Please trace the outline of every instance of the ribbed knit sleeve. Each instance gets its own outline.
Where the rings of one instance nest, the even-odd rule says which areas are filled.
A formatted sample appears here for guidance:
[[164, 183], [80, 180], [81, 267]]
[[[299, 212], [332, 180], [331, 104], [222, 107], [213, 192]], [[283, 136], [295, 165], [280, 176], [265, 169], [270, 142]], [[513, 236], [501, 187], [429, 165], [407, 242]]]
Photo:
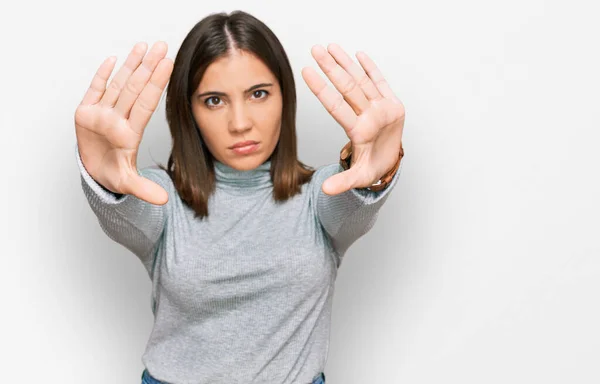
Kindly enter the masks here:
[[331, 240], [334, 249], [338, 255], [339, 259], [338, 268], [347, 249], [359, 238], [368, 232], [375, 223], [380, 209], [398, 182], [404, 162], [403, 158], [398, 170], [388, 186], [380, 191], [371, 191], [364, 189], [352, 189], [337, 195], [327, 195], [322, 190], [322, 185], [325, 180], [336, 173], [343, 172], [342, 166], [338, 163], [322, 166], [316, 170], [311, 183], [312, 190], [311, 194], [318, 220]]
[[[167, 215], [168, 203], [164, 205], [156, 205], [143, 201], [132, 195], [122, 195], [116, 194], [106, 189], [92, 178], [83, 165], [79, 152], [78, 145], [74, 145], [83, 191], [92, 210], [96, 216], [102, 229], [111, 239], [124, 246], [136, 255], [150, 271], [153, 261], [153, 249], [162, 233]], [[146, 168], [137, 171], [140, 175], [158, 183], [169, 193], [172, 191], [169, 178], [165, 171], [157, 168]]]

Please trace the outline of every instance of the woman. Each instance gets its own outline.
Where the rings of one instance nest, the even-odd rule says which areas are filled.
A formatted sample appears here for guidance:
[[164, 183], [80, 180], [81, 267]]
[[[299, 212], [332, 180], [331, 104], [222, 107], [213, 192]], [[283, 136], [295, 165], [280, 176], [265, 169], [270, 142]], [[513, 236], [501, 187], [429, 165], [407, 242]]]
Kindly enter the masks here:
[[[196, 24], [184, 40], [173, 63], [165, 58], [167, 47], [162, 41], [155, 44], [146, 56], [146, 44], [138, 43], [107, 87], [116, 60], [112, 56], [101, 65], [75, 114], [76, 150], [83, 190], [106, 235], [134, 253], [143, 263], [153, 283], [152, 308], [155, 321], [143, 358], [142, 383], [325, 383], [324, 370], [328, 349], [332, 299], [337, 271], [348, 247], [373, 226], [378, 212], [398, 179], [405, 109], [395, 97], [372, 61], [364, 53], [356, 56], [368, 75], [338, 46], [314, 47], [311, 53], [343, 97], [329, 87], [316, 72], [308, 67], [301, 72], [306, 83], [349, 136], [352, 153], [343, 152], [344, 161], [312, 169], [297, 159], [295, 124], [296, 100], [293, 73], [281, 43], [267, 26], [246, 12], [212, 14]], [[137, 171], [136, 158], [143, 132], [167, 84], [166, 114], [173, 141], [167, 167], [148, 167]]]

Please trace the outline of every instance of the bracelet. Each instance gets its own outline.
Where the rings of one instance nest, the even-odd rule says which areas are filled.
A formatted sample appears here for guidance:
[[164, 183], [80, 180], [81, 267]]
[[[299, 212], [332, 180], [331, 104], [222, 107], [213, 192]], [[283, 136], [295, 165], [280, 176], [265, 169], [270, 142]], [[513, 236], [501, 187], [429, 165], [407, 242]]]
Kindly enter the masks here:
[[[395, 165], [383, 176], [375, 183], [365, 189], [372, 191], [379, 191], [384, 189], [390, 183], [398, 169], [401, 161], [404, 155], [403, 145], [401, 143], [401, 147], [399, 153], [399, 157]], [[352, 151], [351, 141], [349, 141], [342, 149], [340, 152], [340, 164], [344, 170], [348, 170], [350, 168]]]

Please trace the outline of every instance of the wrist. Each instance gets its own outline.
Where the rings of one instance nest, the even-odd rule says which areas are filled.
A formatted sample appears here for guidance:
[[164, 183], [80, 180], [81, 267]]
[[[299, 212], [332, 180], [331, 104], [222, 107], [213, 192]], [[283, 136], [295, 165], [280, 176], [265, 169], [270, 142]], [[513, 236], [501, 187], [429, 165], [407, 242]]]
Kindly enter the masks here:
[[[362, 189], [366, 189], [372, 191], [379, 191], [385, 189], [391, 181], [395, 175], [399, 167], [401, 161], [404, 155], [404, 150], [401, 142], [401, 147], [399, 153], [397, 161], [391, 169], [386, 172], [383, 176], [370, 186]], [[344, 170], [350, 169], [352, 162], [352, 151], [351, 140], [341, 149], [340, 154], [340, 164]]]

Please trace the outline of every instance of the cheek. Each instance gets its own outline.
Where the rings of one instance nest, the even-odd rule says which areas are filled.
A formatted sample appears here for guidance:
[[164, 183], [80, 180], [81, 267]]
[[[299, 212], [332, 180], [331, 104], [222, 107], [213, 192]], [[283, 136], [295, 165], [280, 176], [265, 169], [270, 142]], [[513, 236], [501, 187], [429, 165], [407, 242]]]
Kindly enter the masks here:
[[218, 130], [219, 122], [205, 114], [203, 115], [196, 115], [196, 122], [202, 139], [207, 146], [211, 151], [215, 148], [220, 147], [220, 141], [222, 141], [222, 135], [218, 135]]
[[262, 123], [265, 127], [269, 127], [272, 130], [278, 130], [281, 123], [282, 108], [281, 101], [270, 103], [269, 104], [266, 109], [261, 112], [260, 118]]
[[223, 140], [223, 135], [219, 135], [215, 129], [215, 125], [209, 122], [205, 122], [200, 130], [202, 137], [206, 144], [212, 147], [219, 147], [219, 143]]

